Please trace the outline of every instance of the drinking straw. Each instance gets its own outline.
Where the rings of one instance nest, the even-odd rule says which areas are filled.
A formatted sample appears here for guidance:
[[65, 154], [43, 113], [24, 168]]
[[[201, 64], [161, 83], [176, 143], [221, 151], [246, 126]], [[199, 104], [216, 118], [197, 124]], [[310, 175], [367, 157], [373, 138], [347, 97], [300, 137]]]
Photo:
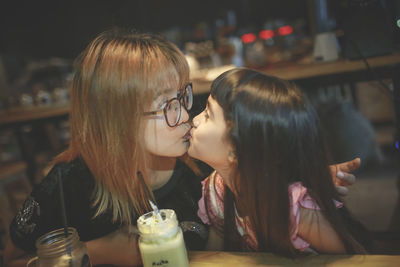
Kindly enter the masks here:
[[149, 202], [155, 213], [157, 217], [160, 221], [162, 221], [162, 217], [157, 206], [150, 200], [149, 201]]
[[62, 178], [61, 170], [62, 169], [58, 168], [58, 175], [59, 193], [61, 209], [62, 224], [63, 224], [64, 232], [66, 239], [68, 236], [68, 228], [66, 212], [65, 206], [65, 202], [63, 189]]
[[[58, 168], [58, 177], [59, 191], [60, 201], [61, 211], [62, 223], [63, 225], [65, 238], [67, 239], [68, 235], [68, 228], [66, 212], [64, 194], [62, 180], [62, 175], [61, 170], [62, 169]], [[71, 248], [69, 244], [67, 243], [66, 242], [67, 248], [67, 252], [71, 257]], [[72, 267], [72, 259], [70, 256], [69, 262], [69, 266]]]
[[153, 210], [157, 213], [159, 213], [158, 207], [150, 200], [149, 201], [149, 202]]
[[[152, 196], [147, 186], [141, 173], [142, 172], [138, 172], [137, 174], [142, 185], [145, 190], [148, 197]], [[159, 220], [162, 221], [162, 217], [160, 213], [156, 204], [150, 200], [149, 201], [150, 205], [154, 211]]]

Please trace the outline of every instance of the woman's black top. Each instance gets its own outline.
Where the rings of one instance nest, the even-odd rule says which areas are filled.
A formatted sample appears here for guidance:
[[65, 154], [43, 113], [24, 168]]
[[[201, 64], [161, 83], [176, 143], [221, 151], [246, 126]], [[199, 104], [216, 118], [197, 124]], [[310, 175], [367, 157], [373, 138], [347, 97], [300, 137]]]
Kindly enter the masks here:
[[[68, 225], [76, 228], [82, 241], [89, 241], [106, 235], [113, 232], [122, 226], [120, 221], [112, 222], [112, 211], [109, 210], [93, 219], [97, 207], [92, 207], [92, 200], [95, 183], [94, 177], [82, 159], [77, 158], [69, 163], [59, 163], [55, 165], [41, 183], [36, 185], [13, 220], [10, 226], [10, 236], [15, 246], [30, 253], [36, 251], [35, 242], [40, 236], [46, 233], [63, 227], [58, 180], [58, 172], [61, 171]], [[204, 248], [208, 234], [208, 230], [197, 216], [198, 202], [201, 196], [201, 177], [197, 176], [186, 164], [178, 159], [172, 177], [163, 187], [153, 192], [155, 196], [159, 209], [174, 209], [181, 226], [188, 249], [199, 250]], [[136, 224], [137, 217], [132, 221]]]

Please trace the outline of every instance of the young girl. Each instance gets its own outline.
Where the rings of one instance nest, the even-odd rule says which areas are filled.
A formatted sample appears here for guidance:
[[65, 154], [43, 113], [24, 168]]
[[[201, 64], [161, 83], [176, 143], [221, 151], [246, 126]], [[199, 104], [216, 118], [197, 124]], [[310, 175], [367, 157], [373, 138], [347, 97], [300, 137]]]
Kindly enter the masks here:
[[255, 251], [268, 251], [290, 256], [298, 255], [303, 251], [315, 251], [321, 253], [365, 253], [364, 237], [357, 232], [361, 226], [350, 218], [349, 214], [339, 197], [331, 178], [326, 155], [320, 134], [317, 115], [298, 88], [292, 83], [245, 68], [229, 70], [222, 74], [213, 82], [206, 109], [199, 115], [194, 118], [189, 150], [189, 155], [205, 162], [216, 170], [203, 183], [203, 196], [199, 203], [198, 214], [204, 223], [211, 225], [211, 231], [208, 243], [208, 249], [217, 249]]
[[201, 196], [201, 178], [182, 161], [176, 159], [187, 152], [190, 126], [188, 112], [192, 105], [193, 98], [188, 65], [182, 52], [173, 44], [156, 35], [117, 30], [103, 33], [93, 40], [78, 59], [71, 88], [71, 140], [69, 148], [56, 158], [54, 167], [40, 184], [36, 186], [11, 224], [9, 241], [4, 256], [6, 264], [26, 254], [35, 252], [35, 241], [43, 234], [62, 227], [58, 185], [58, 174], [61, 173], [64, 191], [68, 225], [76, 228], [82, 241], [86, 242], [92, 264], [112, 264], [120, 266], [133, 266], [141, 263], [135, 238], [130, 239], [124, 226], [134, 226], [139, 215], [150, 210], [149, 199], [155, 200], [159, 207], [174, 209], [183, 230], [186, 243], [190, 249], [203, 249], [208, 232], [197, 216], [197, 203]]

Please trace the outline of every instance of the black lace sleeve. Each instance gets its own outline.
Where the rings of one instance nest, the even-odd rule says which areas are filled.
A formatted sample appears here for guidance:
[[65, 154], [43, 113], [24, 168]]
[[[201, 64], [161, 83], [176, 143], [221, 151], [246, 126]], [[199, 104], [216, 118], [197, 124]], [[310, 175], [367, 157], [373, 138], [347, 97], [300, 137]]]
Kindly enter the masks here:
[[35, 245], [36, 240], [42, 235], [50, 231], [63, 227], [61, 213], [58, 180], [57, 174], [59, 169], [61, 170], [65, 201], [68, 225], [76, 228], [82, 241], [88, 241], [105, 235], [119, 228], [119, 223], [112, 223], [111, 215], [107, 213], [93, 219], [95, 211], [91, 204], [91, 199], [94, 186], [94, 178], [84, 163], [80, 160], [75, 160], [70, 163], [60, 163], [54, 166], [47, 176], [43, 179], [41, 183], [35, 186], [29, 197], [25, 201], [22, 207], [13, 220], [10, 226], [10, 236], [15, 246], [27, 252], [33, 252], [36, 250]]

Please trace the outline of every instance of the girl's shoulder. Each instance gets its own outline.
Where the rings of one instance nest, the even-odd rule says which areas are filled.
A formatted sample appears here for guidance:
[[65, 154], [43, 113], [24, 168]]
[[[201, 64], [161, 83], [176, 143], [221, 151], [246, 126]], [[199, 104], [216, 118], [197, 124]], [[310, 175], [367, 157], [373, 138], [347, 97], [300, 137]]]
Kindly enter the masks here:
[[[288, 189], [290, 204], [290, 228], [291, 240], [294, 247], [299, 250], [303, 251], [310, 247], [310, 244], [299, 235], [299, 225], [307, 222], [301, 221], [301, 214], [301, 210], [304, 209], [310, 211], [319, 211], [320, 208], [316, 201], [310, 196], [306, 187], [300, 182], [296, 182], [289, 185]], [[343, 207], [343, 203], [333, 200], [337, 208]], [[318, 218], [318, 215], [313, 217]]]
[[[300, 182], [296, 182], [289, 185], [288, 190], [291, 208], [298, 209], [298, 207], [302, 207], [302, 208], [314, 210], [320, 210], [320, 209], [316, 201], [312, 198], [308, 192], [307, 188]], [[339, 202], [340, 201], [333, 200], [334, 203], [337, 208], [343, 207], [343, 203]]]
[[300, 206], [304, 208], [318, 210], [319, 208], [315, 201], [310, 196], [307, 191], [307, 188], [303, 186], [301, 182], [297, 182], [290, 184], [288, 188], [289, 197], [291, 208], [297, 210]]

